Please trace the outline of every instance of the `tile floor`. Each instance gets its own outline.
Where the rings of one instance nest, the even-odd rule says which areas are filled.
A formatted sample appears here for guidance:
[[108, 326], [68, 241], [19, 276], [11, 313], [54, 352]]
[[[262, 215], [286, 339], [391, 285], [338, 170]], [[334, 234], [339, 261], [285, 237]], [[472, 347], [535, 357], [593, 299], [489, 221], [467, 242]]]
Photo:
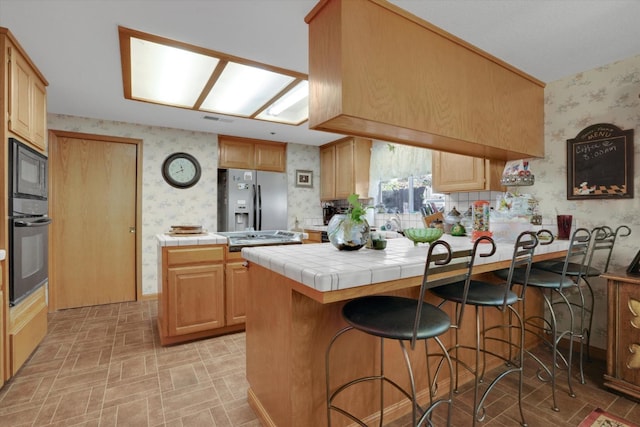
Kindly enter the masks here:
[[[170, 347], [160, 347], [155, 324], [156, 304], [153, 300], [67, 310], [50, 314], [49, 334], [21, 370], [0, 391], [0, 427], [47, 426], [115, 426], [218, 427], [226, 426], [259, 427], [259, 423], [246, 401], [247, 384], [244, 376], [245, 344], [243, 333], [231, 335]], [[570, 398], [566, 393], [566, 382], [560, 383], [559, 404], [562, 410], [558, 413], [551, 411], [549, 386], [537, 381], [533, 367], [528, 368], [525, 389], [525, 416], [530, 427], [575, 426], [596, 406], [640, 424], [640, 404], [605, 390], [601, 387], [604, 362], [595, 361], [588, 364], [588, 384], [575, 386], [577, 398]], [[518, 414], [514, 396], [515, 382], [509, 379], [496, 390], [487, 409], [487, 419], [480, 426], [517, 426]], [[469, 404], [472, 396], [468, 389], [456, 397], [453, 426], [470, 426]], [[398, 420], [389, 426], [402, 427], [407, 426], [406, 420]]]

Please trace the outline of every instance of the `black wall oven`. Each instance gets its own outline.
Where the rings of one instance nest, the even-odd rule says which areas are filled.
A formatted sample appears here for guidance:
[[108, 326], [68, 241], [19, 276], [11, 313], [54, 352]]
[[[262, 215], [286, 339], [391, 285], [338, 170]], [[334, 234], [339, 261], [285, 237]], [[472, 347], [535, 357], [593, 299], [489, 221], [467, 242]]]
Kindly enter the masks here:
[[43, 155], [10, 137], [9, 142], [9, 215], [9, 287], [10, 305], [14, 306], [37, 289], [48, 282], [48, 231], [51, 220], [48, 216], [47, 183], [47, 158]]

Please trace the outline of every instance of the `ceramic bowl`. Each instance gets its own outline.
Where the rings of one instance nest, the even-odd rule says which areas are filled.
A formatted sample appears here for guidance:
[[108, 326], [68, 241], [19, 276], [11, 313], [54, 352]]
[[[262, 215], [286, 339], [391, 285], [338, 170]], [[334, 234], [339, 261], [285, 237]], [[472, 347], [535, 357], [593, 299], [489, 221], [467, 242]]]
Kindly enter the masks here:
[[405, 237], [409, 238], [414, 244], [416, 247], [420, 243], [429, 243], [438, 240], [443, 234], [443, 230], [440, 228], [410, 228], [404, 230]]

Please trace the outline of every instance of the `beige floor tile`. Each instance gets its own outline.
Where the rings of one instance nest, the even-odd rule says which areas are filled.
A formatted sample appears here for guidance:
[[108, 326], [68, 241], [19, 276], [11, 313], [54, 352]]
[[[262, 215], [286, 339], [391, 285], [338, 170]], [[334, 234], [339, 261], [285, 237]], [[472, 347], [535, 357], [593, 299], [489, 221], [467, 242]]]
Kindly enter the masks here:
[[[50, 314], [48, 335], [24, 366], [0, 391], [0, 427], [52, 427], [56, 426], [115, 427], [129, 426], [172, 427], [259, 427], [260, 423], [247, 403], [247, 383], [245, 375], [246, 341], [244, 333], [235, 334], [167, 347], [160, 346], [156, 323], [157, 305], [153, 300], [65, 310]], [[551, 410], [550, 385], [537, 379], [537, 365], [528, 358], [525, 363], [525, 372], [523, 409], [529, 427], [557, 426], [574, 427], [596, 406], [631, 420], [640, 420], [640, 404], [604, 389], [602, 385], [604, 362], [586, 363], [587, 385], [574, 383], [576, 398], [569, 397], [565, 371], [558, 373], [557, 398], [561, 412]], [[520, 417], [517, 402], [517, 377], [511, 375], [497, 385], [487, 401], [487, 419], [479, 426], [502, 427], [518, 425]], [[456, 397], [453, 412], [453, 427], [471, 425], [472, 392], [467, 384]], [[447, 410], [444, 405], [436, 410], [433, 417], [436, 425], [442, 425]], [[404, 417], [389, 423], [387, 427], [408, 427], [408, 418]], [[547, 363], [550, 357], [543, 348], [536, 350]]]

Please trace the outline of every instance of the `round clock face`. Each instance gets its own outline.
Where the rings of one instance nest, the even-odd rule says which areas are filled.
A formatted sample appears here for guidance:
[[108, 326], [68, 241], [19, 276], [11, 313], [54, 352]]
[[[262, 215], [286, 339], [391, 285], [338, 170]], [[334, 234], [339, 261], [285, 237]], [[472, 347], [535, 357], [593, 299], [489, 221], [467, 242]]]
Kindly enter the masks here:
[[201, 170], [199, 162], [192, 156], [186, 153], [175, 153], [166, 158], [162, 167], [162, 173], [165, 180], [171, 185], [178, 188], [188, 188], [194, 185], [199, 181], [201, 174]]

